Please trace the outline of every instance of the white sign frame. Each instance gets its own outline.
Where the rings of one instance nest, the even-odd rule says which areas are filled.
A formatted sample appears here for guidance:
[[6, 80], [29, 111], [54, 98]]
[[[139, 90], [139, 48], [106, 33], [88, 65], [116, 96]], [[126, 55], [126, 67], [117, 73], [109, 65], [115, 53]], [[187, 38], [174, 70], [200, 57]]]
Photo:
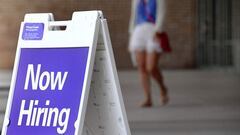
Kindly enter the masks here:
[[[13, 97], [17, 74], [19, 59], [21, 52], [20, 50], [23, 48], [64, 48], [85, 47], [89, 47], [88, 59], [86, 69], [83, 86], [82, 95], [81, 101], [79, 107], [78, 119], [75, 123], [75, 135], [85, 134], [88, 135], [90, 134], [84, 132], [83, 128], [86, 121], [85, 118], [85, 114], [88, 115], [87, 109], [88, 103], [88, 99], [91, 83], [93, 72], [95, 56], [97, 49], [97, 44], [101, 42], [103, 43], [105, 52], [107, 57], [107, 66], [111, 69], [109, 72], [112, 83], [113, 89], [112, 89], [117, 97], [113, 98], [116, 102], [118, 110], [117, 114], [121, 117], [122, 121], [123, 127], [122, 133], [115, 133], [112, 131], [111, 135], [131, 135], [128, 123], [120, 86], [115, 63], [109, 32], [106, 19], [104, 19], [101, 11], [85, 11], [83, 12], [74, 12], [73, 15], [72, 20], [64, 21], [54, 21], [53, 15], [51, 13], [31, 14], [26, 14], [24, 22], [22, 22], [19, 36], [18, 43], [15, 60], [9, 95], [8, 100], [2, 131], [2, 135], [7, 135], [7, 128], [10, 123], [9, 119], [10, 115]], [[40, 22], [45, 24], [44, 31], [44, 36], [42, 40], [29, 40], [27, 41], [22, 39], [23, 25], [26, 22], [35, 23]], [[67, 26], [66, 31], [59, 31], [49, 30], [53, 27], [57, 28], [59, 26]], [[101, 37], [98, 35], [102, 35]]]

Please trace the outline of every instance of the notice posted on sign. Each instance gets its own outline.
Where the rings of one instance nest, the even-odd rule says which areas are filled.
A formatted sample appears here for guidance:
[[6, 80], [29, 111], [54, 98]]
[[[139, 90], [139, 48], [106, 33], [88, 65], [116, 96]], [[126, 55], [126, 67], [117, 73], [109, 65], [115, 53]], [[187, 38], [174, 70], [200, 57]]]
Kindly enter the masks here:
[[23, 40], [42, 40], [44, 31], [44, 23], [25, 23], [24, 25], [22, 37]]
[[13, 101], [10, 116], [10, 123], [7, 131], [8, 135], [14, 135], [18, 134], [23, 135], [38, 135], [42, 134], [53, 135], [65, 134], [70, 135], [74, 135], [75, 129], [74, 125], [77, 119], [82, 92], [88, 55], [88, 47], [80, 47], [78, 48], [56, 48], [46, 49], [48, 48], [35, 49], [25, 48], [21, 49], [20, 57], [15, 87], [14, 90]]

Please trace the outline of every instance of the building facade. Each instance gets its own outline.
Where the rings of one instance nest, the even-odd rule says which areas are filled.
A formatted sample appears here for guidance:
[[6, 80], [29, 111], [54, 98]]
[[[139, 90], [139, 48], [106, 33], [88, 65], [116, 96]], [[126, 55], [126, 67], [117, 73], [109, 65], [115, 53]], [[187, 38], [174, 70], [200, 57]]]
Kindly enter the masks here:
[[[237, 65], [239, 58], [239, 53], [232, 53], [238, 49], [233, 49], [233, 43], [235, 48], [239, 42], [239, 25], [236, 30], [235, 27], [239, 22], [239, 0], [231, 0], [230, 4], [228, 1], [228, 11], [226, 11], [223, 3], [230, 0], [167, 0], [167, 13], [164, 26], [165, 30], [169, 35], [171, 45], [173, 50], [171, 54], [167, 54], [163, 55], [160, 63], [162, 67], [173, 69], [181, 69], [202, 67], [206, 67], [216, 65], [222, 68], [222, 65], [209, 62], [214, 60], [217, 55], [215, 56], [210, 55], [214, 47], [212, 37], [213, 31], [215, 28], [215, 34], [222, 32], [221, 29], [224, 29], [226, 33], [221, 35], [217, 35], [220, 40], [222, 36], [229, 36], [228, 43], [231, 48], [221, 46], [223, 51], [219, 53], [232, 60], [227, 60], [224, 62], [232, 66]], [[108, 20], [113, 47], [118, 68], [123, 69], [133, 69], [128, 51], [128, 45], [129, 35], [128, 30], [131, 4], [131, 0], [115, 0], [111, 1], [107, 0], [43, 0], [40, 1], [24, 0], [19, 1], [15, 0], [2, 0], [0, 6], [0, 23], [0, 69], [11, 69], [13, 66], [17, 42], [20, 23], [23, 20], [24, 14], [35, 12], [52, 12], [55, 16], [55, 20], [67, 20], [71, 18], [72, 12], [82, 10], [94, 10], [98, 9], [103, 10], [105, 16]], [[223, 28], [221, 23], [217, 23], [219, 18], [215, 16], [215, 19], [213, 16], [214, 12], [217, 16], [218, 12], [227, 14], [219, 19], [231, 19], [231, 21], [225, 21], [228, 25]], [[218, 25], [214, 28], [212, 28], [213, 25]], [[220, 49], [215, 49], [219, 51]]]

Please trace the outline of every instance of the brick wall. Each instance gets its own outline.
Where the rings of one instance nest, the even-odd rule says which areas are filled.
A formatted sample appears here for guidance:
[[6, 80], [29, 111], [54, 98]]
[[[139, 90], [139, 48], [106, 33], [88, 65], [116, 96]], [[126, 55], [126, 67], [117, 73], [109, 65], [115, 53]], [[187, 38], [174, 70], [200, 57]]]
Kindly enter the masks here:
[[[126, 69], [131, 68], [131, 63], [129, 55], [127, 51], [128, 41], [128, 24], [130, 11], [130, 7], [131, 1], [129, 0], [67, 0], [20, 0], [22, 1], [14, 0], [2, 0], [0, 6], [0, 68], [11, 69], [13, 65], [20, 23], [23, 19], [25, 13], [34, 12], [50, 12], [54, 13], [56, 20], [70, 19], [71, 15], [73, 11], [82, 10], [88, 10], [99, 9], [103, 10], [105, 15], [108, 20], [115, 56], [117, 62], [117, 66], [122, 69]], [[195, 0], [167, 0], [168, 6], [168, 12], [166, 20], [166, 30], [169, 34], [173, 50], [172, 54], [163, 56], [161, 63], [162, 66], [169, 68], [186, 68], [193, 67], [195, 62], [195, 56], [194, 52], [195, 46], [195, 26], [196, 22], [195, 5], [196, 5]]]
[[162, 60], [162, 65], [171, 68], [191, 68], [195, 66], [195, 59], [196, 37], [196, 19], [197, 21], [196, 14], [196, 0], [167, 0], [168, 2], [168, 8], [166, 20], [165, 25], [166, 31], [169, 33], [171, 45], [172, 45], [173, 51], [169, 56], [165, 56], [165, 59]]

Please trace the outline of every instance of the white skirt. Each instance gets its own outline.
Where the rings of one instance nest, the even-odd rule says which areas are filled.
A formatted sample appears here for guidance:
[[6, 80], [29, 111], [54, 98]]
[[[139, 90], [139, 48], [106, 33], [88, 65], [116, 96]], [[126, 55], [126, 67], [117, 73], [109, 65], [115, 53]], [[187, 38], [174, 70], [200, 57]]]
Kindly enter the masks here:
[[158, 42], [154, 40], [154, 36], [156, 31], [155, 30], [155, 25], [151, 23], [142, 23], [144, 24], [137, 25], [134, 30], [131, 36], [130, 40], [129, 51], [131, 52], [142, 51], [146, 51], [148, 53], [156, 52], [160, 53], [162, 52], [162, 48], [160, 46], [159, 42]]
[[134, 67], [135, 66], [137, 65], [136, 60], [135, 52], [138, 51], [146, 51], [147, 53], [151, 53], [155, 52], [160, 53], [162, 52], [162, 48], [160, 46], [159, 42], [157, 42], [154, 38], [156, 32], [155, 27], [155, 25], [151, 23], [142, 23], [144, 24], [137, 25], [134, 30], [131, 36], [129, 46], [129, 51], [131, 52], [131, 56]]

